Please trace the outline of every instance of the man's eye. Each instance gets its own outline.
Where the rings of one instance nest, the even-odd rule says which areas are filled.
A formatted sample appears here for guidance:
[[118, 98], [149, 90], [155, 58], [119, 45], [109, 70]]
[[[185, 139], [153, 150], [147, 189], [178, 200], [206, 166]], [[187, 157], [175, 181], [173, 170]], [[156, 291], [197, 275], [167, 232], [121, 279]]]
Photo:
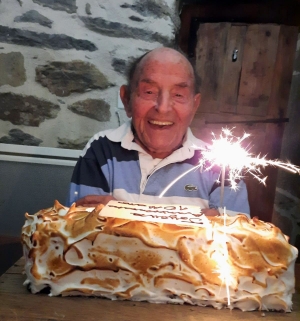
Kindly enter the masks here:
[[175, 98], [182, 99], [185, 97], [183, 94], [179, 93], [175, 93], [174, 97], [175, 95]]
[[187, 101], [187, 95], [185, 93], [175, 92], [173, 95], [173, 100], [174, 98], [177, 102], [182, 103]]
[[143, 99], [150, 100], [156, 100], [158, 95], [158, 92], [156, 90], [146, 89], [146, 88], [141, 90], [141, 96]]

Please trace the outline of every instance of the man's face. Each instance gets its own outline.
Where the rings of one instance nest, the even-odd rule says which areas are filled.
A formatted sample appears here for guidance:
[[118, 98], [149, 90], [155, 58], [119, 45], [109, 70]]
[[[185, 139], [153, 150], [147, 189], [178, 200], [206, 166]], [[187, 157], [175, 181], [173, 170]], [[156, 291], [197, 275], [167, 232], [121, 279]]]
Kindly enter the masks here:
[[167, 51], [160, 54], [150, 54], [141, 65], [136, 72], [129, 98], [125, 106], [128, 116], [132, 118], [133, 126], [136, 132], [135, 141], [147, 151], [153, 158], [164, 158], [180, 147], [182, 143], [187, 129], [190, 124], [200, 102], [200, 94], [194, 95], [194, 82], [192, 69], [184, 57], [177, 53]]

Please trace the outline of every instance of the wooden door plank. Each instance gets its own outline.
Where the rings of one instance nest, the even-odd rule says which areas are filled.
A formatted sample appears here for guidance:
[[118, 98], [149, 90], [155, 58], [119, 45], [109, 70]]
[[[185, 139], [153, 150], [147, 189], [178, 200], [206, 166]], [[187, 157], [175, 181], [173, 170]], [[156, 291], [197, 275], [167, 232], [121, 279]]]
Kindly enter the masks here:
[[[276, 118], [282, 118], [286, 117], [287, 113], [287, 108], [291, 84], [293, 72], [294, 58], [295, 57], [298, 34], [298, 27], [294, 26], [287, 26], [281, 25], [280, 29], [276, 62], [275, 67], [273, 80], [272, 85], [272, 89], [268, 111], [268, 116]], [[275, 156], [279, 158], [279, 155]]]
[[[290, 87], [292, 76], [294, 56], [295, 55], [298, 33], [298, 28], [289, 26], [280, 26], [280, 30], [279, 34], [276, 61], [274, 69], [271, 94], [267, 113], [269, 118], [284, 118], [287, 114], [287, 109]], [[254, 181], [248, 181], [249, 198], [252, 213], [262, 219], [271, 222], [273, 211], [278, 170], [273, 167], [267, 167], [262, 173], [267, 176], [266, 187]], [[280, 157], [282, 138], [285, 124], [266, 124], [264, 138], [261, 143], [261, 153], [269, 159], [277, 159]], [[259, 204], [256, 200], [263, 199], [264, 201]]]
[[200, 24], [197, 35], [198, 41], [196, 49], [196, 71], [200, 80], [201, 102], [200, 108], [201, 112], [217, 113], [219, 111], [220, 97], [223, 73], [223, 57], [225, 52], [227, 35], [230, 25], [229, 23], [203, 23], [205, 24]]
[[[244, 41], [247, 29], [247, 25], [231, 25], [227, 35], [226, 50], [224, 57], [224, 70], [223, 75], [221, 92], [220, 99], [220, 107], [219, 109], [221, 112], [236, 113], [237, 106], [237, 102], [241, 72], [243, 56]], [[238, 50], [237, 55], [237, 60], [233, 62], [232, 58], [234, 50]]]
[[239, 91], [237, 112], [240, 114], [248, 114], [260, 116], [266, 116], [268, 112], [269, 99], [271, 95], [272, 83], [274, 72], [274, 67], [276, 60], [276, 56], [278, 44], [279, 31], [280, 27], [277, 25], [268, 24], [262, 25], [249, 25], [246, 36], [244, 48], [244, 53], [242, 67], [242, 71]]
[[[233, 129], [233, 134], [236, 136], [242, 136], [245, 132], [250, 134], [250, 136], [247, 140], [247, 145], [250, 144], [251, 146], [251, 153], [255, 154], [259, 153], [262, 141], [260, 137], [265, 135], [265, 124], [251, 124], [240, 124], [239, 121], [254, 120], [260, 120], [260, 117], [254, 117], [250, 115], [238, 115], [226, 113], [213, 114], [205, 113], [198, 113], [195, 117], [191, 125], [191, 128], [195, 136], [208, 143], [208, 144], [212, 144], [213, 132], [217, 137], [220, 135], [222, 128]], [[232, 124], [226, 124], [227, 121], [232, 121]]]

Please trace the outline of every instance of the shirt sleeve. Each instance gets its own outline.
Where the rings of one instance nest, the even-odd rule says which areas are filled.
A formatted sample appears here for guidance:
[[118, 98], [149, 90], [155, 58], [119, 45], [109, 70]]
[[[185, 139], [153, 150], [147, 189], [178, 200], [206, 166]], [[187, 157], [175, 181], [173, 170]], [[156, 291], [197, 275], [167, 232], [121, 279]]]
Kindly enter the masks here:
[[80, 157], [74, 169], [69, 190], [68, 198], [67, 203], [68, 207], [79, 199], [87, 195], [110, 195], [110, 189], [108, 183], [107, 178], [104, 173], [101, 164], [99, 164], [96, 158], [85, 157]]

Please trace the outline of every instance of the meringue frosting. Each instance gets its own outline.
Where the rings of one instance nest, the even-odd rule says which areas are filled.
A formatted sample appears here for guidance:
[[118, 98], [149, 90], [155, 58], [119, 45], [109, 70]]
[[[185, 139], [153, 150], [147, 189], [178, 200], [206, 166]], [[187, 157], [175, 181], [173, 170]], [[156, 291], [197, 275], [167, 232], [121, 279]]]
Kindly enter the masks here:
[[292, 308], [292, 296], [295, 287], [294, 264], [298, 254], [297, 249], [289, 244], [287, 237], [273, 224], [264, 222], [257, 218], [249, 219], [245, 215], [208, 217], [203, 215], [200, 208], [193, 206], [140, 204], [112, 201], [105, 206], [100, 204], [95, 208], [76, 207], [74, 203], [69, 209], [55, 201], [53, 207], [41, 210], [33, 215], [25, 214], [26, 220], [22, 230], [22, 239], [27, 279], [24, 283], [29, 286], [32, 293], [37, 293], [48, 287], [51, 296], [64, 295], [76, 295], [99, 296], [115, 300], [146, 301], [156, 303], [190, 304], [201, 306], [212, 306], [218, 309], [225, 307], [238, 308], [244, 311], [263, 310], [272, 310], [290, 312]]

